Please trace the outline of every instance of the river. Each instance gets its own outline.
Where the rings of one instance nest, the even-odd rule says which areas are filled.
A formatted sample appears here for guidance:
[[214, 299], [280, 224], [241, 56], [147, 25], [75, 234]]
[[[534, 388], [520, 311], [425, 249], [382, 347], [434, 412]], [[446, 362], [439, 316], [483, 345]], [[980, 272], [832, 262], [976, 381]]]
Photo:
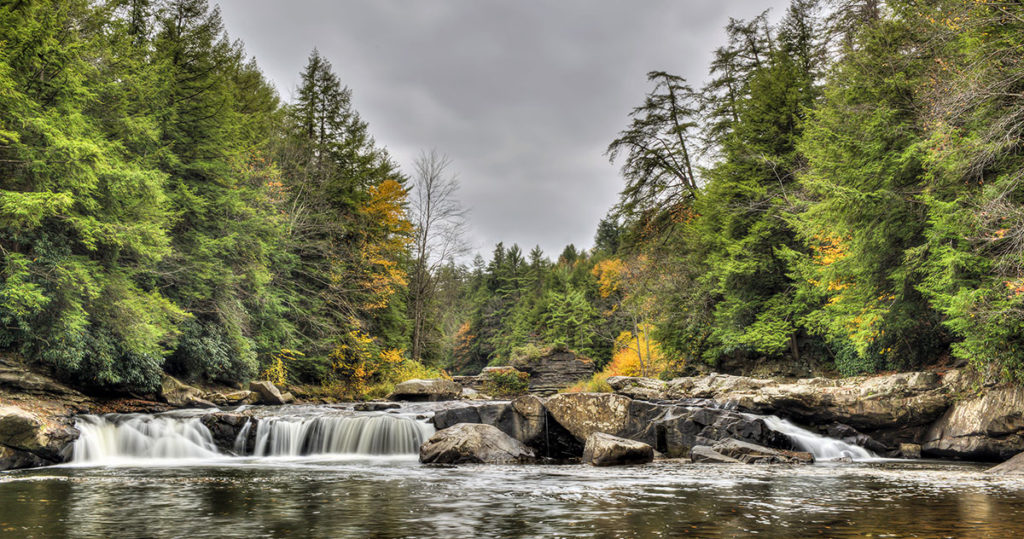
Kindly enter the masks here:
[[[824, 462], [812, 465], [715, 465], [666, 460], [643, 466], [601, 468], [579, 465], [461, 466], [424, 466], [410, 453], [389, 455], [321, 454], [298, 456], [287, 445], [279, 453], [262, 456], [187, 455], [135, 458], [123, 455], [94, 456], [65, 466], [0, 473], [0, 533], [13, 537], [528, 537], [744, 537], [863, 536], [884, 537], [1024, 537], [1024, 482], [983, 474], [986, 464], [870, 459], [853, 462]], [[132, 446], [147, 451], [166, 441], [166, 431], [151, 433], [158, 444]], [[310, 421], [307, 413], [291, 417], [296, 422]], [[395, 429], [418, 436], [404, 425], [391, 425]], [[173, 436], [189, 438], [187, 428]], [[372, 451], [390, 452], [388, 444]]]

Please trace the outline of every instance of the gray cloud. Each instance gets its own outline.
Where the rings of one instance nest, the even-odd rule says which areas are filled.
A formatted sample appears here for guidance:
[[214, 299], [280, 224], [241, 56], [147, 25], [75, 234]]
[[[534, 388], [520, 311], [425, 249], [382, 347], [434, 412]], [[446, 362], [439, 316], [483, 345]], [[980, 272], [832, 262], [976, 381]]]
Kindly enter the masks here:
[[461, 181], [460, 197], [470, 210], [471, 241], [485, 255], [497, 241], [518, 243], [526, 249], [538, 244], [553, 257], [568, 243], [589, 247], [598, 221], [615, 202], [622, 183], [616, 166], [609, 163], [603, 153], [648, 89], [644, 75], [650, 70], [665, 70], [685, 76], [696, 86], [704, 80], [711, 52], [723, 42], [723, 27], [730, 17], [749, 18], [770, 7], [778, 18], [788, 2], [781, 0], [650, 0], [613, 2], [586, 0], [464, 0], [430, 1], [398, 0], [325, 1], [219, 0], [228, 33], [243, 41], [286, 100], [291, 98], [310, 51], [316, 46], [332, 63], [341, 80], [353, 90], [353, 102], [380, 144], [385, 145], [407, 172], [421, 149], [434, 148], [449, 155]]

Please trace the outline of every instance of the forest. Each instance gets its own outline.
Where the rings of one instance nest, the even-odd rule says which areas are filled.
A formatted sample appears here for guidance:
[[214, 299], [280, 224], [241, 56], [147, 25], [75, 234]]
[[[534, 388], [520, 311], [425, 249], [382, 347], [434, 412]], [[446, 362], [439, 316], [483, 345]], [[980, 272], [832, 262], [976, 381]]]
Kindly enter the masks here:
[[0, 4], [0, 353], [16, 354], [91, 392], [153, 392], [164, 372], [193, 381], [229, 383], [258, 378], [313, 385], [352, 396], [380, 396], [401, 379], [477, 372], [486, 365], [515, 364], [558, 346], [592, 359], [600, 372], [586, 388], [600, 390], [600, 379], [614, 374], [670, 378], [699, 365], [716, 367], [760, 361], [809, 362], [843, 375], [912, 369], [962, 361], [1019, 383], [1024, 379], [1024, 4], [1018, 0], [794, 0], [786, 12], [730, 21], [703, 82], [656, 70], [606, 153], [623, 175], [621, 198], [597, 227], [592, 247], [567, 246], [558, 256], [498, 243], [489, 256], [470, 259], [454, 167], [442, 152], [424, 152], [411, 171], [402, 171], [352, 105], [352, 92], [324, 57], [312, 50], [293, 101], [286, 103], [205, 0], [16, 0]]

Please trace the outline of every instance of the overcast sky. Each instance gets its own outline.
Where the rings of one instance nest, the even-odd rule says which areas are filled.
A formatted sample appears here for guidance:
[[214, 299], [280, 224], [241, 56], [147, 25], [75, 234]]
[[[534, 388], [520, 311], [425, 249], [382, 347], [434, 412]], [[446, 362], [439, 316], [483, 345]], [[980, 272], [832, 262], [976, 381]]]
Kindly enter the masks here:
[[314, 46], [331, 61], [342, 82], [353, 90], [353, 102], [379, 144], [386, 147], [408, 175], [420, 151], [433, 148], [449, 156], [461, 183], [460, 200], [470, 209], [471, 244], [487, 257], [495, 242], [518, 243], [526, 251], [538, 244], [554, 259], [568, 242], [589, 249], [598, 221], [616, 201], [622, 183], [617, 166], [609, 163], [603, 151], [627, 123], [627, 115], [648, 90], [645, 73], [660, 69], [684, 76], [696, 87], [703, 82], [712, 51], [724, 42], [723, 28], [730, 17], [749, 18], [770, 7], [775, 21], [789, 3], [784, 0], [453, 0], [437, 1], [415, 0], [212, 0], [220, 6], [229, 35], [241, 39], [285, 100], [292, 101], [301, 71]]

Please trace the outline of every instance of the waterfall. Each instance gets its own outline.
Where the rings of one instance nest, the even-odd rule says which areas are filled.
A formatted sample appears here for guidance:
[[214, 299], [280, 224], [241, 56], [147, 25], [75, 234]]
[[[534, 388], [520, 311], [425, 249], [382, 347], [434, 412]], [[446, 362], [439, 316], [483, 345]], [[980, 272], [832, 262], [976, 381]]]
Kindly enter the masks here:
[[79, 417], [76, 426], [80, 432], [79, 438], [74, 442], [72, 463], [89, 463], [106, 462], [130, 459], [206, 459], [221, 456], [218, 452], [210, 432], [200, 421], [198, 417], [155, 416], [147, 414], [112, 414], [105, 416], [86, 415]]
[[235, 439], [233, 449], [236, 455], [243, 455], [246, 453], [246, 449], [248, 437], [251, 430], [252, 421], [247, 421], [241, 429]]
[[788, 421], [775, 416], [751, 416], [761, 418], [769, 428], [788, 436], [793, 443], [800, 449], [810, 453], [818, 460], [831, 460], [846, 457], [856, 460], [878, 458], [875, 454], [862, 447], [820, 435], [798, 426]]
[[255, 456], [293, 456], [321, 454], [400, 455], [417, 453], [421, 444], [432, 435], [434, 429], [431, 425], [408, 418], [382, 414], [378, 415], [301, 417], [297, 418], [275, 417], [262, 420], [257, 424]]
[[289, 457], [319, 455], [417, 455], [420, 445], [435, 432], [431, 424], [408, 417], [389, 414], [340, 414], [333, 410], [323, 409], [301, 415], [282, 416], [270, 415], [247, 421], [219, 447], [211, 432], [198, 416], [174, 414], [132, 414], [84, 415], [79, 417], [76, 426], [81, 434], [74, 443], [71, 462], [78, 464], [104, 464], [172, 459], [199, 460], [222, 459], [245, 454], [253, 423], [256, 431], [255, 457]]

